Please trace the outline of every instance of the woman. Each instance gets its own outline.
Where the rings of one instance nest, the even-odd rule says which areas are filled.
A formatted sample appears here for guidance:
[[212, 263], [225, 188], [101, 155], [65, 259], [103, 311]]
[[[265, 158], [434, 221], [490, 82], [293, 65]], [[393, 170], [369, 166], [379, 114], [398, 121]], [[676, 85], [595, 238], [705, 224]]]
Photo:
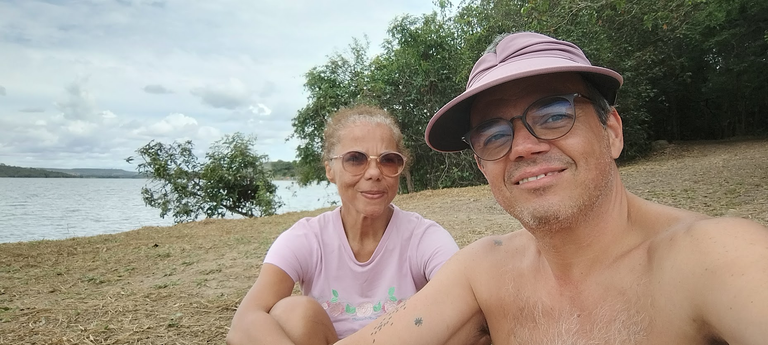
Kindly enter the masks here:
[[[228, 344], [331, 344], [361, 328], [421, 289], [447, 259], [459, 249], [448, 232], [436, 223], [411, 212], [401, 210], [391, 203], [397, 193], [400, 175], [408, 160], [402, 134], [391, 115], [380, 109], [367, 106], [357, 106], [334, 113], [325, 127], [323, 155], [327, 179], [337, 186], [341, 201], [340, 207], [311, 218], [304, 218], [280, 235], [269, 249], [256, 282], [244, 298], [235, 314], [227, 340]], [[290, 296], [296, 280], [300, 283], [303, 296]]]

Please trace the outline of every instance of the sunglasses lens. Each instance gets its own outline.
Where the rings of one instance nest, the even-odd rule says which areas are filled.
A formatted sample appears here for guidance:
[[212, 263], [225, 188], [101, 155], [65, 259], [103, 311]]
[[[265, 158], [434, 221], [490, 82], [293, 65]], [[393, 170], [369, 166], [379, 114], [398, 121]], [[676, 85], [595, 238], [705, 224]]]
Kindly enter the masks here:
[[357, 151], [351, 151], [344, 154], [342, 158], [343, 160], [342, 162], [344, 169], [353, 174], [357, 174], [364, 171], [368, 163], [368, 156], [364, 153]]
[[379, 157], [379, 165], [381, 170], [384, 175], [389, 176], [395, 176], [399, 174], [402, 170], [404, 166], [404, 158], [400, 154], [394, 153], [385, 153]]

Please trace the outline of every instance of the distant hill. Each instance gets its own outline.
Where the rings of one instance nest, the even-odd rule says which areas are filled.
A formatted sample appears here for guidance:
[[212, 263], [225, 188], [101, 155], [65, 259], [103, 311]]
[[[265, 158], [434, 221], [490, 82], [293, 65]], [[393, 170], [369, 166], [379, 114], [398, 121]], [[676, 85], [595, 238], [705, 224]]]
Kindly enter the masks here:
[[7, 165], [0, 163], [0, 177], [34, 178], [74, 178], [79, 177], [69, 173], [53, 171], [42, 169], [28, 168], [12, 166]]
[[144, 178], [136, 172], [117, 169], [102, 169], [86, 168], [64, 169], [46, 168], [45, 170], [73, 175], [78, 177], [91, 178]]
[[[28, 168], [11, 166], [0, 163], [0, 177], [69, 177], [92, 178], [146, 178], [137, 172], [118, 169], [75, 168], [71, 169], [49, 168]], [[273, 162], [266, 162], [265, 167], [273, 171], [274, 179], [294, 179], [296, 175], [295, 168], [295, 162], [288, 162], [280, 160]]]

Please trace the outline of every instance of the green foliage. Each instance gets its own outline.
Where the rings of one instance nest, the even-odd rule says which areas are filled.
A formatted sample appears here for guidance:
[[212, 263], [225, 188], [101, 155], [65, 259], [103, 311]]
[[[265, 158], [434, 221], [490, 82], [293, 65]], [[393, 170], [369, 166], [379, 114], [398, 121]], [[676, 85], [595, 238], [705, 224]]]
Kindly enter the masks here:
[[223, 217], [228, 213], [249, 217], [273, 215], [282, 204], [276, 195], [276, 186], [271, 182], [273, 173], [263, 167], [268, 157], [259, 155], [252, 149], [256, 141], [256, 137], [247, 137], [239, 132], [213, 143], [206, 155], [206, 162], [200, 163], [193, 151], [194, 147], [192, 141], [178, 142], [168, 144], [152, 141], [137, 150], [141, 162], [137, 167], [138, 173], [151, 177], [148, 185], [142, 188], [142, 196], [146, 205], [160, 209], [162, 218], [171, 213], [176, 223], [194, 221], [200, 216], [211, 217]]
[[[460, 42], [456, 33], [451, 28], [452, 24], [444, 13], [433, 12], [419, 17], [407, 16], [399, 18], [392, 22], [388, 31], [390, 37], [383, 44], [384, 52], [372, 61], [371, 81], [375, 103], [386, 109], [398, 119], [403, 132], [406, 146], [411, 150], [413, 163], [410, 169], [413, 190], [434, 189], [446, 187], [476, 185], [484, 182], [482, 175], [475, 167], [474, 160], [471, 155], [443, 154], [431, 150], [424, 141], [424, 131], [429, 120], [444, 104], [463, 91], [465, 80], [456, 77], [462, 74], [465, 66], [456, 62], [454, 57], [461, 54]], [[461, 173], [453, 173], [457, 168]]]
[[274, 162], [269, 162], [267, 165], [272, 172], [275, 178], [296, 178], [296, 162], [288, 162], [279, 160]]
[[352, 105], [366, 94], [368, 86], [367, 76], [369, 67], [369, 60], [367, 56], [368, 42], [354, 39], [346, 54], [338, 53], [331, 56], [326, 64], [311, 69], [306, 75], [305, 89], [309, 92], [308, 105], [298, 111], [297, 115], [292, 120], [294, 131], [293, 135], [303, 141], [297, 148], [298, 157], [297, 168], [297, 182], [302, 186], [314, 182], [324, 181], [325, 177], [325, 171], [321, 160], [323, 131], [325, 127], [325, 123], [329, 115], [343, 107]]
[[[325, 65], [313, 68], [307, 75], [305, 87], [310, 94], [308, 105], [300, 111], [293, 121], [294, 133], [304, 143], [297, 148], [298, 157], [299, 183], [324, 182], [325, 176], [321, 159], [322, 151], [322, 135], [327, 117], [340, 108], [358, 103], [365, 103], [379, 106], [387, 110], [398, 120], [404, 135], [405, 144], [411, 151], [413, 163], [409, 171], [404, 172], [404, 186], [400, 190], [414, 191], [452, 186], [465, 186], [483, 183], [483, 178], [474, 166], [474, 160], [468, 155], [441, 154], [429, 149], [423, 140], [425, 127], [432, 114], [463, 89], [464, 82], [457, 75], [463, 72], [462, 66], [455, 63], [453, 57], [460, 52], [456, 35], [445, 27], [450, 24], [444, 14], [432, 13], [420, 17], [404, 16], [393, 21], [388, 32], [390, 36], [383, 46], [385, 52], [373, 59], [367, 58], [367, 48], [356, 39], [345, 54], [334, 54]], [[461, 174], [455, 175], [446, 173], [446, 165], [463, 170]]]
[[637, 158], [647, 154], [652, 140], [721, 139], [736, 136], [765, 135], [768, 131], [768, 97], [768, 63], [768, 2], [759, 0], [615, 0], [593, 1], [570, 0], [466, 0], [454, 9], [450, 1], [436, 0], [436, 12], [419, 16], [401, 16], [392, 21], [380, 55], [368, 58], [366, 46], [354, 39], [348, 52], [331, 56], [326, 64], [312, 69], [307, 75], [306, 89], [309, 93], [309, 103], [294, 119], [295, 136], [305, 143], [298, 147], [300, 182], [324, 181], [321, 158], [322, 133], [327, 116], [341, 107], [362, 102], [382, 107], [394, 115], [401, 124], [407, 146], [413, 153], [413, 164], [406, 174], [410, 191], [485, 183], [470, 154], [438, 154], [424, 144], [423, 132], [429, 119], [440, 107], [462, 91], [473, 64], [498, 34], [527, 30], [539, 32], [576, 43], [594, 64], [614, 69], [624, 76], [625, 82], [619, 93], [617, 108], [623, 120], [625, 145], [621, 160]]

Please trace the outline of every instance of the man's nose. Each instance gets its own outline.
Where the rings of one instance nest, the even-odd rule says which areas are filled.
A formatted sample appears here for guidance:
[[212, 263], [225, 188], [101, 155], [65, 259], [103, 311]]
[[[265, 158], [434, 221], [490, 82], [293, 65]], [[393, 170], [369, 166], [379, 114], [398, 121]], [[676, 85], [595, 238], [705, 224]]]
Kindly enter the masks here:
[[521, 119], [513, 119], [513, 138], [510, 151], [508, 154], [510, 159], [515, 160], [528, 158], [534, 155], [548, 151], [550, 147], [548, 141], [536, 138], [526, 127]]

